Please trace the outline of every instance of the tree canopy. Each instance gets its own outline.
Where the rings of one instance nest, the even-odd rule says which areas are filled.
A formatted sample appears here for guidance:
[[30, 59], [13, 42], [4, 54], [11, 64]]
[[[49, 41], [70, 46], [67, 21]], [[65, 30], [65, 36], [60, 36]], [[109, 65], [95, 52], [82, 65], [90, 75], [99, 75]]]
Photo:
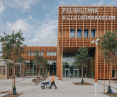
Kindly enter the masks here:
[[105, 59], [105, 62], [108, 63], [113, 63], [113, 65], [116, 61], [115, 58], [117, 55], [117, 36], [116, 31], [112, 32], [110, 30], [106, 31], [106, 33], [104, 35], [100, 36], [101, 42], [99, 44], [101, 47], [102, 52], [100, 53], [103, 55], [103, 59]]
[[77, 54], [75, 56], [75, 60], [73, 64], [74, 64], [79, 67], [79, 66], [83, 66], [80, 68], [87, 67], [88, 62], [91, 57], [88, 55], [88, 49], [85, 47], [79, 47], [78, 51], [77, 49]]
[[[21, 54], [24, 53], [25, 47], [27, 45], [23, 45], [24, 40], [25, 40], [23, 36], [22, 38], [23, 33], [20, 31], [22, 30], [18, 31], [20, 32], [14, 33], [14, 30], [13, 33], [10, 35], [9, 35], [4, 32], [4, 36], [1, 36], [0, 34], [0, 42], [2, 42], [1, 47], [2, 45], [2, 52], [1, 50], [2, 56], [2, 57], [5, 61], [6, 63], [6, 59], [8, 59], [14, 61], [14, 63], [15, 63], [18, 58], [21, 57]], [[12, 66], [13, 64], [13, 63], [9, 63], [7, 64]]]

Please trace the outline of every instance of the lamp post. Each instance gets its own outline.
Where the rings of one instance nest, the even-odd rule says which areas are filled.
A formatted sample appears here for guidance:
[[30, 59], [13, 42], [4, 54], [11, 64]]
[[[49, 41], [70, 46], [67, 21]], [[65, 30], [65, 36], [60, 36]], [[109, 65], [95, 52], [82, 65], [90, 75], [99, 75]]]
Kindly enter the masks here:
[[96, 51], [95, 55], [96, 53], [95, 58], [95, 97], [97, 97], [97, 70], [98, 68], [97, 67], [98, 63], [97, 65], [98, 61], [98, 54], [97, 56], [98, 52], [98, 48], [97, 44], [100, 40], [98, 37], [95, 42], [93, 39], [91, 43], [95, 43], [96, 45]]

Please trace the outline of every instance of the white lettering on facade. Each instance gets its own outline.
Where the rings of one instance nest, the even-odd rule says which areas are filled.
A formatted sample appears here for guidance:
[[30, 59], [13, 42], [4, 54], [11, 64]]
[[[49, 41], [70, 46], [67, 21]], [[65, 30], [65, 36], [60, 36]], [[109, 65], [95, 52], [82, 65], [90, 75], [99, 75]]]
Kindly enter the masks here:
[[73, 14], [75, 15], [70, 15], [70, 16], [67, 14], [66, 16], [64, 13], [94, 13], [98, 13], [98, 9], [96, 8], [84, 8], [86, 7], [82, 8], [77, 8], [79, 7], [75, 8], [77, 7], [72, 8], [74, 7], [70, 8], [63, 8], [62, 13], [63, 11], [63, 16], [62, 19], [65, 20], [70, 20], [68, 19], [73, 20], [115, 20], [115, 16], [101, 15], [103, 16], [100, 15], [98, 16], [96, 15], [97, 16], [93, 15], [89, 16], [91, 15], [86, 15], [84, 14], [84, 17], [83, 14], [75, 16], [77, 15]]
[[94, 13], [94, 8], [91, 8], [91, 13]]
[[114, 20], [115, 20], [115, 16], [111, 16], [111, 19]]

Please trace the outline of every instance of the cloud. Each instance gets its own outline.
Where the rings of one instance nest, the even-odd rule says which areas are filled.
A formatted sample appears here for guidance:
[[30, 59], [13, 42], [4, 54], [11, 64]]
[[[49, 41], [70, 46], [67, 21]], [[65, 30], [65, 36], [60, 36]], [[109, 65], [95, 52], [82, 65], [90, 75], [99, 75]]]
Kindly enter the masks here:
[[56, 35], [57, 29], [56, 31], [57, 27], [57, 20], [51, 20], [47, 22], [47, 21], [44, 22], [42, 26], [38, 28], [34, 37], [32, 38], [31, 43], [31, 44], [39, 46], [56, 46], [57, 44], [57, 33]]
[[57, 29], [56, 31], [57, 27], [57, 20], [48, 20], [48, 19], [44, 21], [43, 22], [43, 23], [39, 25], [35, 24], [35, 25], [30, 24], [28, 19], [19, 19], [15, 22], [9, 22], [8, 20], [7, 25], [7, 26], [10, 30], [11, 34], [12, 33], [13, 29], [15, 33], [19, 31], [21, 28], [21, 30], [23, 34], [23, 38], [24, 36], [26, 41], [24, 43], [28, 45], [29, 46], [56, 46], [57, 44], [57, 33], [56, 35]]
[[27, 38], [26, 39], [30, 37], [34, 30], [33, 30], [35, 26], [36, 25], [32, 25], [27, 22], [27, 19], [19, 19], [15, 22], [9, 22], [8, 20], [7, 25], [7, 26], [10, 30], [9, 31], [10, 33], [8, 34], [11, 34], [13, 30], [15, 34], [16, 33], [20, 30], [22, 31], [23, 35], [23, 37]]
[[103, 5], [103, 1], [98, 1], [100, 2], [95, 4], [93, 4], [91, 5], [97, 6], [97, 4], [99, 5], [98, 6], [102, 5], [101, 6]]
[[32, 20], [32, 16], [30, 14], [29, 16], [29, 20]]
[[58, 4], [58, 6], [62, 6], [62, 3], [64, 7], [65, 5], [68, 6], [69, 4], [75, 6], [76, 4], [80, 4], [85, 0], [63, 0], [65, 1], [61, 0], [57, 0]]
[[3, 12], [5, 8], [2, 1], [0, 1], [0, 14], [2, 14], [2, 12]]
[[115, 5], [116, 3], [117, 2], [113, 1], [108, 4], [106, 5], [112, 6], [110, 5]]
[[23, 12], [27, 12], [25, 11], [30, 12], [31, 8], [32, 9], [31, 7], [36, 5], [35, 4], [39, 2], [39, 0], [5, 0], [5, 3], [9, 5], [11, 7], [16, 8], [22, 11]]

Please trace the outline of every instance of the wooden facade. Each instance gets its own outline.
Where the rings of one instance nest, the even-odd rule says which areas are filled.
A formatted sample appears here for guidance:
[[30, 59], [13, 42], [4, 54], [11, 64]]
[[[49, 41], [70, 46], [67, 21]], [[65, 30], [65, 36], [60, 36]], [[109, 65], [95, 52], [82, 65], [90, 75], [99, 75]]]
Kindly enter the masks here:
[[[105, 31], [111, 29], [111, 31], [116, 30], [117, 30], [117, 6], [97, 6], [99, 5], [95, 6], [76, 6], [63, 6], [63, 5], [58, 7], [58, 26], [57, 43], [57, 74], [59, 79], [63, 78], [62, 77], [61, 75], [62, 71], [61, 70], [63, 65], [62, 64], [63, 56], [63, 52], [68, 52], [77, 51], [78, 48], [84, 46], [88, 48], [89, 49], [95, 48], [96, 46], [96, 45], [91, 43], [92, 40], [96, 40], [97, 38], [105, 33]], [[102, 58], [102, 56], [100, 53], [101, 51], [99, 45], [98, 47], [98, 54], [97, 52], [98, 60], [98, 79], [109, 79], [109, 69], [110, 65], [105, 63]], [[70, 37], [70, 29], [75, 29], [75, 35], [74, 37]], [[82, 29], [82, 35], [81, 37], [77, 37], [77, 29]], [[91, 29], [95, 29], [96, 30], [95, 37], [91, 37]], [[88, 29], [89, 31], [88, 36], [86, 37], [84, 37], [84, 29]], [[113, 70], [117, 70], [117, 64], [113, 64]], [[117, 71], [116, 73], [116, 77], [112, 79], [117, 79]]]
[[[31, 61], [34, 60], [34, 51], [37, 50], [41, 52], [43, 52], [43, 57], [47, 60], [57, 60], [57, 56], [53, 54], [53, 55], [54, 56], [50, 55], [50, 52], [55, 53], [53, 52], [57, 52], [57, 47], [53, 46], [27, 46], [25, 49], [24, 54], [23, 52], [22, 56], [24, 60], [29, 60], [29, 75], [31, 75]], [[26, 54], [29, 52], [30, 54], [32, 51], [33, 55], [30, 55]], [[49, 54], [49, 55], [47, 55], [47, 51]], [[50, 72], [50, 67], [49, 70]]]

